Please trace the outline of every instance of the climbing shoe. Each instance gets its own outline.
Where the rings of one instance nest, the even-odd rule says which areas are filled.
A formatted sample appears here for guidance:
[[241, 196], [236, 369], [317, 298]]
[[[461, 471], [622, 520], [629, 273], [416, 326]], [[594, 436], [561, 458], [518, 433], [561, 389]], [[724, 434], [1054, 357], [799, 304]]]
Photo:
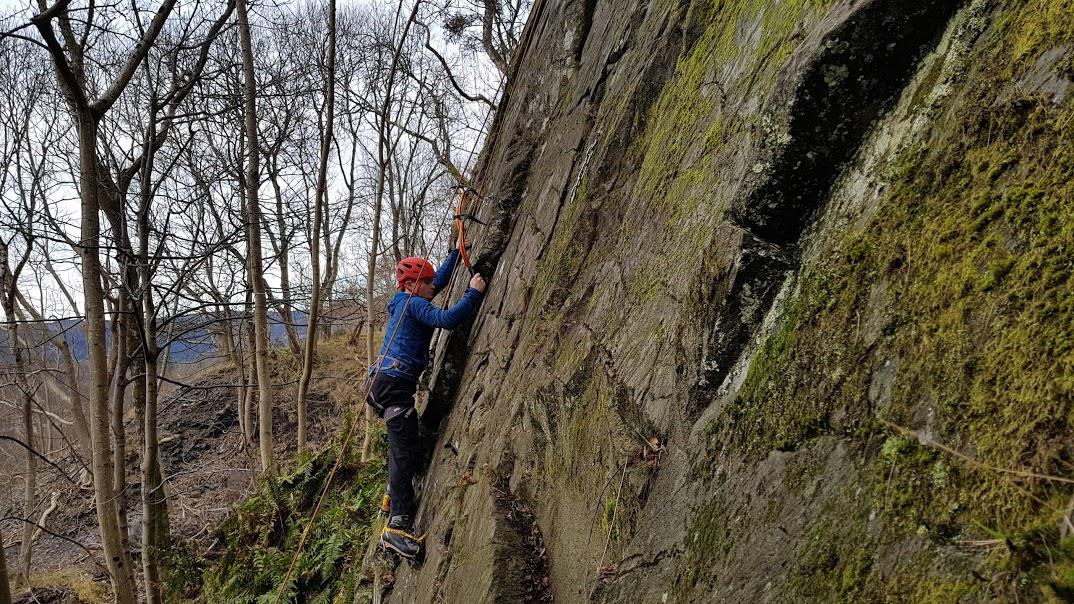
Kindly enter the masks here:
[[413, 560], [421, 557], [425, 535], [417, 536], [411, 533], [411, 519], [407, 516], [392, 516], [381, 537], [380, 546], [386, 550], [391, 551], [404, 558]]

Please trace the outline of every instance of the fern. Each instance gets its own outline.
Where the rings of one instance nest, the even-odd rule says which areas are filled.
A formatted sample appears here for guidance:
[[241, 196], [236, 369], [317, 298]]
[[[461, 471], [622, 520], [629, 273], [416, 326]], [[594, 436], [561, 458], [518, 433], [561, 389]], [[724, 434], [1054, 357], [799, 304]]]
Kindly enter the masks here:
[[256, 494], [237, 508], [235, 517], [222, 524], [218, 534], [227, 547], [217, 565], [206, 573], [204, 594], [206, 602], [249, 603], [273, 603], [282, 592], [281, 602], [308, 602], [322, 604], [346, 601], [357, 589], [360, 569], [356, 570], [378, 508], [386, 476], [386, 468], [381, 460], [364, 465], [359, 463], [354, 451], [348, 451], [287, 583], [284, 578], [330, 471], [339, 453], [337, 444], [303, 460], [295, 470], [282, 478], [264, 480]]

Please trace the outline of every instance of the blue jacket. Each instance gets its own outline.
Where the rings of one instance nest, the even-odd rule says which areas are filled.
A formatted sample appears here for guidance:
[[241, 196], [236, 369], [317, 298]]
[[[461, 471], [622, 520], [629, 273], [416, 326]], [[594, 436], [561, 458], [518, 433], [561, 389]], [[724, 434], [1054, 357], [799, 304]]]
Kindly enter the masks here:
[[[395, 294], [387, 306], [389, 316], [384, 339], [377, 362], [380, 367], [381, 375], [417, 380], [427, 364], [428, 351], [434, 328], [453, 329], [471, 316], [481, 299], [481, 293], [472, 288], [468, 288], [461, 300], [449, 309], [441, 310], [430, 301], [403, 291]], [[436, 273], [432, 281], [436, 293], [447, 285], [458, 258], [458, 250], [452, 250]], [[377, 364], [370, 371], [375, 371]]]

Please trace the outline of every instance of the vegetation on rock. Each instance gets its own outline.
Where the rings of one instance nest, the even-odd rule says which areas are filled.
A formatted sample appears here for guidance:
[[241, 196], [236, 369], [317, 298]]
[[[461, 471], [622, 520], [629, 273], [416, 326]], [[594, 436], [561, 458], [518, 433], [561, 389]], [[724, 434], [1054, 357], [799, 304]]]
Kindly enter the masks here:
[[[343, 450], [344, 459], [339, 460], [342, 441], [341, 435], [322, 451], [302, 457], [293, 471], [279, 478], [265, 478], [255, 494], [237, 507], [234, 515], [217, 529], [216, 535], [225, 551], [211, 564], [188, 559], [170, 569], [172, 597], [192, 598], [205, 602], [252, 603], [295, 602], [328, 603], [353, 601], [362, 577], [363, 558], [373, 534], [373, 523], [378, 513], [386, 478], [384, 459], [385, 441], [381, 437], [372, 461], [362, 464], [355, 441]], [[339, 466], [319, 512], [313, 516], [331, 470], [338, 460]], [[299, 541], [313, 517], [313, 522], [301, 553], [295, 556]], [[201, 572], [191, 572], [191, 563], [204, 571], [203, 583], [199, 583]], [[285, 583], [292, 561], [294, 567]]]
[[[1055, 2], [1022, 1], [1003, 5], [973, 51], [971, 67], [943, 97], [932, 134], [902, 151], [890, 172], [879, 209], [868, 223], [822, 246], [836, 250], [809, 263], [778, 325], [754, 359], [742, 391], [712, 432], [722, 445], [756, 457], [774, 450], [793, 451], [828, 435], [849, 438], [866, 461], [864, 476], [873, 486], [872, 502], [850, 511], [852, 515], [881, 514], [887, 529], [871, 536], [852, 526], [819, 524], [814, 539], [820, 549], [848, 541], [874, 548], [915, 534], [936, 549], [972, 542], [987, 552], [988, 565], [979, 572], [1005, 578], [1003, 587], [949, 582], [923, 589], [916, 601], [948, 601], [972, 593], [1019, 591], [1023, 596], [1068, 598], [1074, 595], [1074, 541], [1061, 536], [1072, 488], [1047, 476], [1067, 476], [1072, 454], [1069, 444], [1074, 397], [1074, 225], [1069, 218], [1074, 210], [1074, 99], [1021, 85], [1033, 70], [1056, 70], [1049, 77], [1070, 80], [1070, 67], [1037, 64], [1043, 54], [1074, 39], [1074, 19]], [[828, 576], [826, 597], [851, 597], [872, 585], [874, 595], [907, 583], [903, 574], [881, 578], [857, 561], [855, 552], [835, 551], [831, 564], [817, 566], [815, 548], [798, 572], [822, 584]], [[912, 565], [925, 574], [935, 557], [922, 548], [922, 559]], [[920, 444], [893, 432], [892, 425], [912, 429]], [[1036, 478], [996, 471], [992, 467], [1034, 473]], [[937, 449], [937, 442], [960, 453], [954, 456]]]

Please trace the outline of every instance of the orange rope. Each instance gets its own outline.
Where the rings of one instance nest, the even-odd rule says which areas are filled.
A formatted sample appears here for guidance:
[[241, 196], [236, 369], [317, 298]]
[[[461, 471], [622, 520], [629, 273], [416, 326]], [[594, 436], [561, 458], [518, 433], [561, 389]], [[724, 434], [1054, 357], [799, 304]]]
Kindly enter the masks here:
[[464, 188], [460, 196], [456, 209], [455, 222], [457, 233], [457, 238], [456, 245], [460, 256], [465, 266], [472, 271], [472, 267], [469, 253], [466, 247], [464, 228], [463, 212], [469, 189]]
[[[341, 446], [340, 453], [329, 475], [313, 513], [302, 534], [297, 548], [274, 603], [279, 604], [283, 594], [283, 589], [289, 581], [313, 524], [321, 508], [338, 469], [343, 459], [357, 424], [357, 420], [352, 422]], [[471, 261], [466, 246], [463, 220], [461, 216], [468, 190], [464, 187], [457, 205], [455, 221], [458, 232], [456, 244], [464, 264], [472, 271]], [[384, 349], [388, 350], [405, 315], [406, 310], [414, 294], [411, 292], [403, 308], [403, 312]], [[449, 280], [449, 285], [444, 304], [446, 309], [453, 288], [455, 272], [459, 262], [455, 262]], [[366, 400], [380, 373], [380, 362], [377, 367], [365, 393]], [[467, 163], [473, 159], [477, 144], [480, 139], [476, 139], [472, 148]], [[482, 125], [482, 131], [494, 111], [490, 108]], [[498, 96], [505, 83], [506, 78], [502, 78], [496, 92]], [[369, 337], [373, 337], [371, 325]]]

